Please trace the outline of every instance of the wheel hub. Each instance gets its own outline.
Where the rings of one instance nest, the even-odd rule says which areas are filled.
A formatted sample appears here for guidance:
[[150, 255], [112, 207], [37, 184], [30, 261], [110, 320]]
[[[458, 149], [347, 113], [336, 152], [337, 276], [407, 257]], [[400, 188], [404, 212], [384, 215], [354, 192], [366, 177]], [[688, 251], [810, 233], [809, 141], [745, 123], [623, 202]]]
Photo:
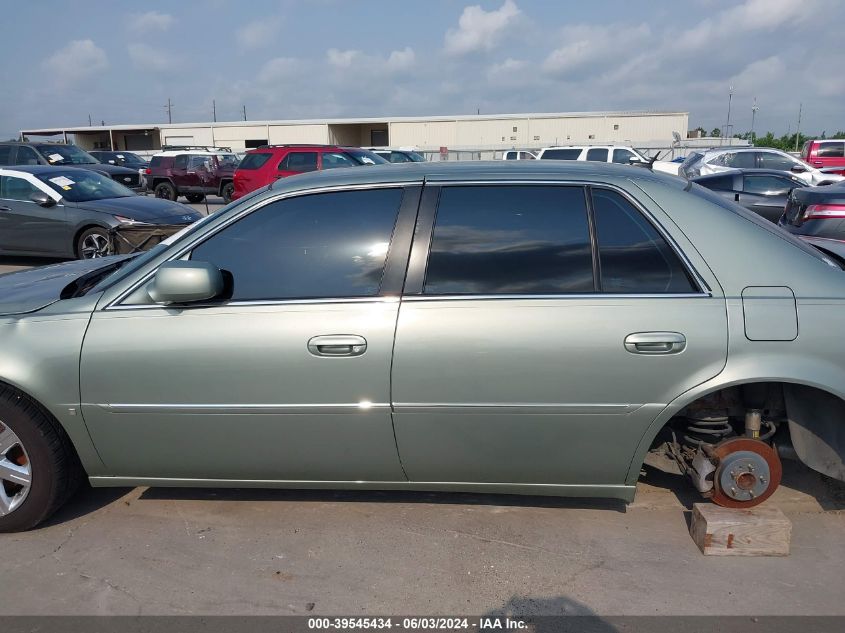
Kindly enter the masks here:
[[30, 491], [32, 479], [29, 457], [18, 436], [0, 421], [0, 517], [8, 514], [17, 509], [25, 500]]
[[739, 508], [757, 506], [774, 493], [780, 482], [782, 472], [781, 463], [775, 450], [763, 442], [747, 438], [733, 438], [718, 444], [714, 450], [714, 456], [718, 458], [718, 464], [714, 478], [713, 502], [723, 506]]
[[104, 236], [99, 234], [93, 234], [86, 236], [82, 242], [81, 249], [82, 255], [84, 259], [101, 258], [108, 255], [109, 245], [108, 239]]

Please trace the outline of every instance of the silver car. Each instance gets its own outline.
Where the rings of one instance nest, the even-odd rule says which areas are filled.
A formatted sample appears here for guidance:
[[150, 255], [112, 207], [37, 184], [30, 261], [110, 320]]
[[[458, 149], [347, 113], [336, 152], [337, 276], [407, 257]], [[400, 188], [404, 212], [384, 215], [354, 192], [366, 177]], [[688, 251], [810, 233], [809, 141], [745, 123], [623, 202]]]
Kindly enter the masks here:
[[471, 491], [632, 499], [645, 460], [686, 475], [704, 495], [723, 505], [748, 507], [768, 498], [780, 482], [779, 448], [790, 446], [808, 466], [834, 477], [845, 477], [845, 345], [838, 334], [845, 324], [845, 272], [840, 264], [760, 218], [696, 185], [644, 169], [582, 162], [502, 161], [387, 165], [364, 170], [333, 170], [284, 179], [219, 211], [143, 255], [46, 267], [0, 277], [0, 530], [23, 530], [39, 524], [66, 500], [82, 477], [95, 486], [207, 486]]
[[727, 147], [691, 152], [678, 169], [680, 177], [695, 178], [736, 169], [760, 169], [775, 170], [793, 174], [809, 185], [824, 185], [845, 181], [845, 177], [820, 170], [785, 152], [771, 148], [735, 147]]

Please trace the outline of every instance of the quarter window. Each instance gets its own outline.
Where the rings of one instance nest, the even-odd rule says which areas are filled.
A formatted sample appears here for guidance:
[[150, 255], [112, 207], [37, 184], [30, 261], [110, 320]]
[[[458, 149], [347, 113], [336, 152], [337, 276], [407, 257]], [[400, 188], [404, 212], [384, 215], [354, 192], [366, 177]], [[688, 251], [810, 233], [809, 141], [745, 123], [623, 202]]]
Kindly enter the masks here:
[[232, 301], [308, 298], [372, 297], [378, 294], [388, 250], [402, 195], [402, 189], [391, 188], [306, 195], [273, 202], [243, 218], [193, 249], [191, 260], [207, 261], [233, 275]]
[[524, 294], [585, 293], [594, 291], [592, 259], [584, 190], [579, 187], [544, 186], [456, 186], [442, 188], [434, 227], [424, 288], [424, 294]]
[[684, 266], [666, 241], [643, 215], [621, 195], [613, 191], [602, 189], [594, 189], [592, 195], [601, 274], [601, 290], [606, 293], [686, 293], [697, 292]]

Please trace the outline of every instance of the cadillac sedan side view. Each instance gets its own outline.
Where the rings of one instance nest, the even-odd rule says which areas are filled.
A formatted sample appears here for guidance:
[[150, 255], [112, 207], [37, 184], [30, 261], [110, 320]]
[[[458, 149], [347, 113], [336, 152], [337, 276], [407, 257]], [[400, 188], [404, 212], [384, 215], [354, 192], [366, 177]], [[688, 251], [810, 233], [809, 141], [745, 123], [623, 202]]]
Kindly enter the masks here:
[[780, 450], [832, 477], [845, 478], [845, 345], [837, 335], [845, 324], [845, 271], [836, 261], [741, 207], [682, 179], [630, 167], [585, 162], [501, 161], [494, 163], [421, 163], [319, 172], [282, 180], [191, 226], [145, 254], [86, 263], [85, 270], [57, 266], [0, 276], [0, 531], [35, 527], [63, 503], [83, 476], [94, 486], [206, 486], [430, 490], [608, 497], [631, 501], [644, 461], [686, 475], [703, 495], [724, 506], [749, 507], [766, 499], [780, 483]]

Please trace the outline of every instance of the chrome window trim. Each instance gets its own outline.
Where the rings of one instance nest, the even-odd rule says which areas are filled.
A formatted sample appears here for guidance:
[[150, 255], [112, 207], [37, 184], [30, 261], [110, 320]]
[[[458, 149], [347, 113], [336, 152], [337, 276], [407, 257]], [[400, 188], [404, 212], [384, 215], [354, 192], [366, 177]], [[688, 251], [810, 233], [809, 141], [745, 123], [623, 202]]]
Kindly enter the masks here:
[[640, 294], [604, 293], [556, 294], [478, 294], [456, 295], [409, 295], [401, 297], [403, 302], [432, 301], [490, 300], [597, 300], [608, 301], [614, 299], [658, 299], [662, 298], [687, 299], [708, 298], [713, 297], [711, 293], [703, 291], [699, 293], [644, 293]]
[[180, 310], [197, 308], [252, 307], [286, 305], [309, 305], [332, 304], [365, 303], [399, 303], [399, 296], [372, 296], [370, 297], [324, 298], [302, 299], [262, 300], [241, 301], [222, 303], [199, 303], [188, 306], [172, 306], [160, 304], [114, 305], [108, 309], [112, 311], [119, 311], [149, 309], [170, 310]]
[[[342, 185], [319, 187], [281, 193], [246, 205], [244, 209], [221, 223], [206, 233], [196, 236], [180, 249], [175, 251], [122, 292], [117, 297], [102, 308], [102, 310], [131, 309], [150, 307], [168, 308], [159, 304], [148, 304], [126, 305], [120, 303], [152, 278], [163, 263], [180, 259], [197, 246], [240, 219], [273, 203], [290, 198], [321, 193], [389, 188], [403, 189], [412, 186], [423, 186], [422, 180], [409, 181]], [[192, 305], [187, 307], [206, 307], [213, 305], [217, 307], [242, 304], [250, 304], [255, 302], [232, 302], [232, 303]], [[314, 300], [286, 299], [261, 301], [260, 303], [269, 303], [310, 302]], [[341, 298], [328, 298], [327, 302], [344, 302], [350, 300]], [[359, 298], [371, 300], [382, 298], [378, 295]]]
[[[666, 241], [670, 248], [679, 259], [698, 288], [701, 294], [695, 296], [712, 296], [712, 293], [701, 275], [677, 243], [650, 211], [646, 208], [628, 192], [617, 185], [605, 182], [594, 182], [590, 180], [478, 180], [452, 181], [442, 181], [426, 179], [426, 185], [430, 184], [443, 187], [451, 186], [504, 185], [544, 185], [577, 186], [584, 188], [607, 189], [620, 194], [640, 212]], [[648, 293], [634, 296], [678, 296], [669, 294], [655, 293]], [[596, 293], [596, 295], [622, 296], [609, 293]], [[573, 296], [561, 293], [549, 296]], [[432, 235], [436, 224], [436, 218], [432, 228]], [[504, 297], [511, 295], [494, 295]], [[690, 293], [680, 293], [686, 295]]]

